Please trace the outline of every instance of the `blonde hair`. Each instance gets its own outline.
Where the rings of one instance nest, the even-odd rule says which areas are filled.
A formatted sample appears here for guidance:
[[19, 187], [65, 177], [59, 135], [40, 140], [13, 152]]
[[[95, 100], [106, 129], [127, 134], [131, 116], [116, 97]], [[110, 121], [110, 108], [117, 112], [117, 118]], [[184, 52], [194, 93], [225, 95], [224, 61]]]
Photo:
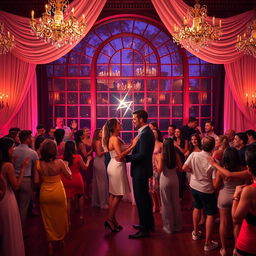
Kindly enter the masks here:
[[105, 148], [109, 150], [109, 140], [113, 133], [116, 127], [119, 122], [118, 119], [114, 118], [112, 118], [107, 121], [103, 127], [102, 132], [102, 144], [104, 148], [105, 150]]

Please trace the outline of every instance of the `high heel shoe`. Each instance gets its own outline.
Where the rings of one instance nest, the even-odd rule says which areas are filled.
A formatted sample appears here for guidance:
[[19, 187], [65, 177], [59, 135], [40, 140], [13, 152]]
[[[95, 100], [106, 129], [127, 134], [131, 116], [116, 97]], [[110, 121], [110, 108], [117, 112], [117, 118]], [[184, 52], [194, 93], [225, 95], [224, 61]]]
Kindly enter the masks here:
[[108, 222], [110, 221], [105, 221], [104, 224], [105, 230], [108, 229], [112, 232], [118, 232], [119, 231], [113, 224], [113, 226]]

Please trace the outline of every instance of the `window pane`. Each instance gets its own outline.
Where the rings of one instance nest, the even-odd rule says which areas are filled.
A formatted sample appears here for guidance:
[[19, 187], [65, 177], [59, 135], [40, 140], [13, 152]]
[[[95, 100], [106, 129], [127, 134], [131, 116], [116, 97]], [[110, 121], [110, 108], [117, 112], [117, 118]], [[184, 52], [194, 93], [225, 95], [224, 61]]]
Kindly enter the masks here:
[[67, 96], [67, 104], [78, 104], [78, 94], [76, 93], [68, 93]]
[[63, 106], [55, 106], [55, 117], [65, 117], [65, 107]]
[[91, 80], [87, 79], [81, 79], [80, 82], [80, 91], [90, 91], [90, 86]]
[[67, 109], [67, 116], [70, 117], [77, 117], [78, 115], [78, 107], [76, 106], [68, 106]]
[[191, 93], [189, 94], [190, 100], [190, 104], [199, 104], [199, 95], [201, 94], [197, 93]]
[[200, 65], [189, 65], [189, 76], [199, 76], [200, 74]]
[[88, 106], [81, 106], [80, 109], [80, 117], [86, 118], [84, 117], [90, 117], [91, 115], [90, 107]]
[[175, 79], [173, 80], [172, 89], [174, 91], [182, 91], [183, 89], [183, 80], [181, 79]]
[[183, 107], [181, 106], [173, 106], [172, 109], [172, 116], [175, 117], [183, 117]]
[[204, 117], [210, 117], [211, 115], [211, 106], [202, 106], [201, 109], [201, 116]]
[[189, 79], [189, 90], [193, 91], [197, 91], [201, 89], [200, 88], [199, 79]]
[[107, 108], [104, 106], [97, 106], [97, 117], [108, 117], [108, 108]]
[[160, 106], [159, 111], [159, 116], [164, 117], [170, 117], [170, 107], [168, 106]]
[[80, 104], [91, 104], [91, 100], [90, 95], [89, 93], [80, 93]]
[[91, 120], [89, 119], [80, 119], [80, 129], [87, 128], [85, 127], [90, 128], [91, 126]]
[[182, 104], [183, 102], [183, 94], [181, 93], [173, 93], [172, 96], [172, 104]]
[[189, 116], [192, 117], [198, 117], [199, 115], [199, 107], [197, 106], [191, 106], [189, 110]]
[[76, 79], [71, 79], [73, 80], [70, 79], [68, 80], [67, 81], [67, 90], [70, 91], [77, 91], [78, 89], [78, 80]]
[[158, 115], [157, 106], [148, 106], [147, 108], [148, 114], [149, 112], [150, 117], [158, 117]]

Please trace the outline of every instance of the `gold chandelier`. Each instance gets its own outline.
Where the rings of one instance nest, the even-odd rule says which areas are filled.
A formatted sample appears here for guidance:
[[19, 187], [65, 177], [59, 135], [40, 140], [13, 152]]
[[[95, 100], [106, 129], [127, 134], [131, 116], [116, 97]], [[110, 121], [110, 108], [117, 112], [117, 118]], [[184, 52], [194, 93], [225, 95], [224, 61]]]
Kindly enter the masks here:
[[86, 27], [84, 14], [80, 23], [74, 15], [74, 8], [72, 8], [70, 16], [64, 19], [64, 13], [67, 12], [69, 3], [68, 0], [48, 0], [48, 4], [45, 5], [45, 11], [42, 16], [42, 17], [37, 20], [34, 17], [34, 10], [32, 10], [31, 15], [31, 20], [30, 24], [33, 32], [35, 33], [37, 37], [45, 41], [54, 45], [58, 48], [66, 44], [72, 44], [76, 41], [84, 34]]
[[[175, 43], [179, 44], [183, 47], [194, 50], [199, 51], [199, 48], [202, 48], [208, 46], [208, 43], [214, 40], [219, 40], [221, 33], [221, 19], [217, 25], [215, 22], [215, 16], [212, 20], [212, 25], [205, 21], [205, 19], [207, 16], [207, 6], [205, 5], [201, 6], [198, 2], [198, 0], [196, 0], [196, 4], [188, 9], [187, 17], [184, 17], [184, 22], [179, 29], [175, 23], [174, 28], [173, 39]], [[192, 19], [192, 26], [188, 26], [188, 20]]]
[[4, 24], [2, 23], [0, 23], [0, 55], [5, 54], [11, 50], [14, 45], [14, 38], [13, 34], [12, 37], [10, 33], [8, 30], [7, 35], [7, 37], [4, 33]]
[[254, 57], [256, 57], [256, 19], [247, 24], [247, 27], [245, 32], [243, 36], [239, 35], [237, 37], [237, 41], [236, 46], [237, 50], [245, 53]]

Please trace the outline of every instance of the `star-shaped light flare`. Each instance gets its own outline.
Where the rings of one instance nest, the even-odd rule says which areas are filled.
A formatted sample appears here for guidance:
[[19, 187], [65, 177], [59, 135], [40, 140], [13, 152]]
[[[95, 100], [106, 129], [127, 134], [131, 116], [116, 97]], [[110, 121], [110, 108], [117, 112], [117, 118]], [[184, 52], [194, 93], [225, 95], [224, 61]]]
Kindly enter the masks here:
[[133, 101], [126, 101], [126, 98], [129, 92], [129, 90], [125, 95], [123, 99], [122, 100], [117, 98], [117, 97], [114, 96], [114, 98], [116, 98], [119, 102], [119, 107], [118, 105], [117, 110], [126, 108], [125, 113], [123, 115], [124, 118], [125, 114], [129, 111], [127, 110], [132, 110], [131, 107], [131, 103], [132, 105]]

